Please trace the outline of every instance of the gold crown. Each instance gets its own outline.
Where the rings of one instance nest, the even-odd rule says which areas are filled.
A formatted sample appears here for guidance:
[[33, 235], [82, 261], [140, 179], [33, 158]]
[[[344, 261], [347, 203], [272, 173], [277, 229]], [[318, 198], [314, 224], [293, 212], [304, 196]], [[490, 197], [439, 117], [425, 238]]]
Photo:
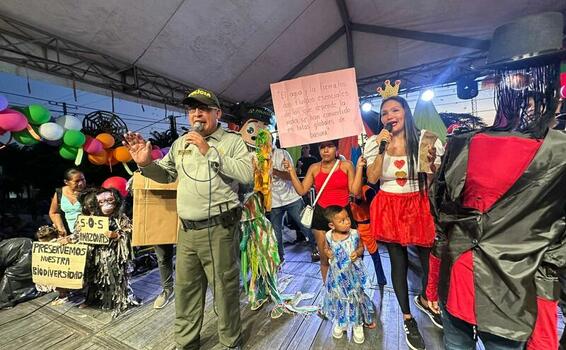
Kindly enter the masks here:
[[397, 96], [399, 91], [399, 89], [401, 82], [400, 80], [396, 80], [394, 85], [393, 86], [390, 84], [390, 80], [385, 80], [384, 85], [385, 88], [379, 87], [376, 90], [377, 92], [383, 99], [388, 98], [392, 96]]

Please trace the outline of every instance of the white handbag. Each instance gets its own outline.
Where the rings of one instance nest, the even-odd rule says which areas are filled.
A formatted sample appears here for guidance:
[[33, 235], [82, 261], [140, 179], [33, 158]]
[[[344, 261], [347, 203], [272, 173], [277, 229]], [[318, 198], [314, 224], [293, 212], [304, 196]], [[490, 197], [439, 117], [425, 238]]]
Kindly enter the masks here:
[[307, 228], [311, 228], [313, 218], [314, 210], [313, 208], [316, 204], [328, 182], [330, 178], [340, 162], [341, 161], [337, 160], [336, 161], [333, 167], [322, 186], [315, 199], [312, 205], [306, 205], [301, 212], [300, 217], [301, 224]]

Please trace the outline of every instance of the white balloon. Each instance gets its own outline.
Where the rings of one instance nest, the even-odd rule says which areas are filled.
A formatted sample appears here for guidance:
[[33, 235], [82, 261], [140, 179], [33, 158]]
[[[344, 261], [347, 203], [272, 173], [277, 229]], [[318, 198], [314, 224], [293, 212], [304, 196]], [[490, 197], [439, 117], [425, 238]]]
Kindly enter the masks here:
[[68, 115], [64, 115], [60, 117], [59, 117], [55, 122], [66, 130], [79, 130], [79, 132], [82, 128], [82, 124], [80, 120], [74, 116]]
[[65, 131], [63, 127], [56, 123], [52, 122], [42, 124], [39, 128], [39, 134], [45, 139], [50, 141], [54, 141], [58, 140], [62, 138]]

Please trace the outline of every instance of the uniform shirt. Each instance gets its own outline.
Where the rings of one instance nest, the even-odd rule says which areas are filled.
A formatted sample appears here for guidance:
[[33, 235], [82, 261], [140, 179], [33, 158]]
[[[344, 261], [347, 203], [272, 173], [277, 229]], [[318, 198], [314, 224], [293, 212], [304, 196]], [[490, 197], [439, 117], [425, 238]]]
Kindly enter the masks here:
[[[274, 175], [272, 182], [272, 208], [278, 208], [293, 203], [301, 198], [297, 193], [294, 188], [291, 181], [282, 179]], [[287, 151], [282, 149], [275, 148], [273, 149], [272, 160], [273, 168], [281, 171], [285, 171], [282, 163], [285, 158], [292, 164], [292, 159]]]
[[203, 156], [196, 145], [187, 145], [184, 136], [179, 137], [173, 144], [167, 155], [145, 167], [140, 167], [141, 174], [159, 183], [167, 183], [174, 182], [178, 177], [177, 198], [177, 211], [180, 218], [188, 220], [198, 221], [207, 219], [210, 203], [210, 217], [215, 216], [224, 211], [235, 208], [240, 205], [237, 192], [239, 183], [248, 184], [253, 182], [253, 173], [251, 157], [244, 142], [239, 134], [230, 131], [226, 131], [219, 126], [215, 132], [205, 138], [211, 148]]

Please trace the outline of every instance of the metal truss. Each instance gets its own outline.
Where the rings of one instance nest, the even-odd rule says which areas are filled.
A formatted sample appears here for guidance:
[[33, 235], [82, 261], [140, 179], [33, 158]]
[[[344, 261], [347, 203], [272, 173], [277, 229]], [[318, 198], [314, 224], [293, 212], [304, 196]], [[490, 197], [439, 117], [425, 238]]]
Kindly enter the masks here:
[[[119, 93], [139, 99], [149, 100], [158, 104], [182, 107], [181, 102], [186, 91], [194, 90], [195, 88], [123, 61], [117, 59], [38, 29], [0, 14], [0, 60], [8, 63], [64, 78], [74, 82], [80, 82]], [[230, 104], [227, 100], [221, 102]]]

